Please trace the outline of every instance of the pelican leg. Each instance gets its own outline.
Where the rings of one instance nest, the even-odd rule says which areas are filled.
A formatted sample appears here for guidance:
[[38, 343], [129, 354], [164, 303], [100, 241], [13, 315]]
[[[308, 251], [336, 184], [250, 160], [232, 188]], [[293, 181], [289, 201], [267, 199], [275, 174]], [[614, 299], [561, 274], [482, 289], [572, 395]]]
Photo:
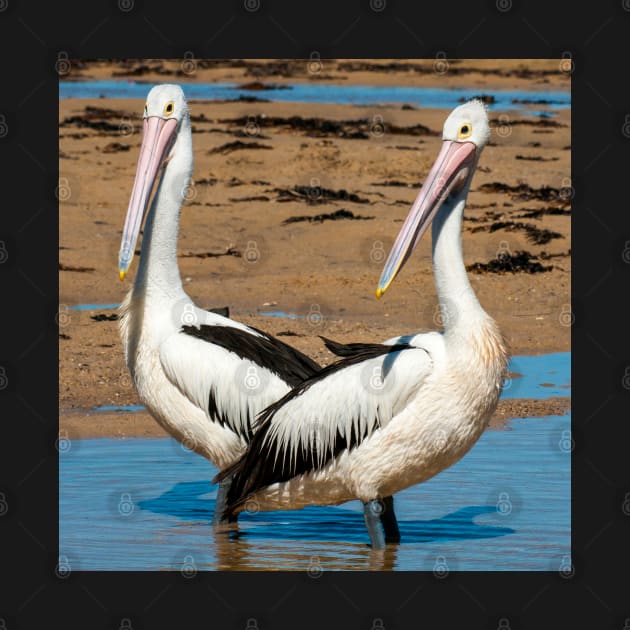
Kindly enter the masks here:
[[216, 527], [217, 526], [237, 522], [237, 514], [226, 519], [222, 516], [227, 504], [227, 497], [230, 486], [232, 482], [232, 477], [229, 478], [224, 480], [219, 483], [217, 492], [214, 515], [213, 518], [212, 525]]
[[364, 509], [364, 517], [371, 543], [372, 549], [384, 549], [387, 543], [400, 543], [400, 534], [394, 510], [394, 501], [392, 496], [381, 499], [373, 499], [363, 503]]

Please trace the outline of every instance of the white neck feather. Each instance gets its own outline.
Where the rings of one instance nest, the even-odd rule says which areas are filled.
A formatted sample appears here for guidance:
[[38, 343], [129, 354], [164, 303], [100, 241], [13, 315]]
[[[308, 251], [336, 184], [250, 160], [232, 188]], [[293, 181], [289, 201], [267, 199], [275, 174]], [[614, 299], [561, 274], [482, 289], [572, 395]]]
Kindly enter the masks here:
[[435, 282], [442, 318], [446, 340], [462, 338], [467, 331], [474, 330], [478, 321], [490, 319], [479, 303], [471, 285], [465, 268], [462, 250], [462, 231], [463, 213], [470, 183], [470, 179], [460, 193], [444, 202], [432, 222], [432, 253]]

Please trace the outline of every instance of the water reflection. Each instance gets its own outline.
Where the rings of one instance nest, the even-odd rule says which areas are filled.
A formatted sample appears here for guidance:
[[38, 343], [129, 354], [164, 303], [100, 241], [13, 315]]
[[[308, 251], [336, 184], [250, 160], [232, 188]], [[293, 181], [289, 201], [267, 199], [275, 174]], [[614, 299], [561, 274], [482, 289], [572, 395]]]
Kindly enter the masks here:
[[207, 524], [209, 542], [214, 538], [212, 546], [216, 555], [216, 565], [207, 568], [226, 570], [287, 569], [306, 571], [314, 579], [321, 570], [390, 570], [396, 567], [399, 548], [420, 543], [444, 543], [450, 541], [484, 539], [512, 534], [516, 531], [509, 527], [475, 523], [475, 518], [481, 515], [496, 513], [496, 505], [471, 505], [432, 520], [400, 520], [401, 545], [393, 545], [383, 552], [374, 551], [369, 547], [362, 512], [342, 507], [310, 507], [296, 511], [282, 511], [241, 515], [239, 524], [216, 531], [210, 527], [215, 504], [215, 499], [207, 496], [211, 488], [208, 481], [180, 482], [157, 497], [140, 501], [138, 505], [141, 509], [158, 514], [176, 517], [184, 521]]

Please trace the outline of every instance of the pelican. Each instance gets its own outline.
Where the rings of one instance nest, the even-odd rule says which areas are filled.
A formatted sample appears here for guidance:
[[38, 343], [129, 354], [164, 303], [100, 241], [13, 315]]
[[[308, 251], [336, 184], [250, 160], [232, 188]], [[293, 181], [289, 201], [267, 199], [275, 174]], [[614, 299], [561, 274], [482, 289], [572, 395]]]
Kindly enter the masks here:
[[[193, 171], [192, 135], [188, 108], [182, 89], [175, 85], [159, 85], [150, 90], [144, 109], [142, 142], [136, 173], [123, 231], [119, 259], [119, 274], [122, 281], [130, 266], [141, 226], [146, 215], [140, 261], [134, 284], [121, 305], [121, 333], [126, 362], [141, 400], [155, 419], [170, 435], [209, 460], [221, 470], [235, 461], [253, 435], [253, 421], [256, 415], [305, 379], [314, 375], [319, 367], [313, 360], [264, 332], [195, 306], [183, 289], [177, 262], [177, 238], [181, 205]], [[219, 525], [229, 479], [219, 485], [214, 522]], [[148, 200], [161, 167], [162, 173], [151, 206]]]
[[338, 344], [325, 340], [331, 350], [345, 357], [304, 381], [261, 413], [253, 439], [239, 460], [217, 476], [219, 480], [234, 476], [227, 497], [226, 515], [236, 515], [250, 504], [261, 510], [298, 509], [308, 505], [335, 504], [360, 498], [372, 548], [381, 549], [399, 537], [391, 495], [426, 480], [458, 461], [475, 443], [484, 430], [500, 396], [508, 359], [506, 344], [495, 321], [481, 307], [467, 277], [462, 252], [462, 219], [469, 188], [481, 151], [489, 140], [490, 130], [485, 106], [476, 99], [454, 109], [444, 123], [442, 148], [417, 197], [385, 263], [376, 294], [380, 299], [406, 262], [432, 222], [432, 262], [444, 331], [393, 338], [381, 344]]

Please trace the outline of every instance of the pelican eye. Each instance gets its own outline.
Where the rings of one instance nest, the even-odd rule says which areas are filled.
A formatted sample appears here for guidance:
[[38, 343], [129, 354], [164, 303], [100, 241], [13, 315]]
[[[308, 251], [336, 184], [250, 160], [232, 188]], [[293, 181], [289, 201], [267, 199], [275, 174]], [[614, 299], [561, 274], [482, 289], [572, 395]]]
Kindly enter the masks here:
[[148, 115], [148, 102], [145, 102], [144, 110], [144, 114], [147, 115]]
[[164, 114], [165, 116], [169, 116], [173, 113], [174, 109], [174, 104], [171, 100], [165, 105], [164, 110]]
[[458, 131], [458, 138], [460, 139], [464, 139], [469, 137], [472, 133], [472, 125], [468, 123], [463, 123], [460, 127]]

